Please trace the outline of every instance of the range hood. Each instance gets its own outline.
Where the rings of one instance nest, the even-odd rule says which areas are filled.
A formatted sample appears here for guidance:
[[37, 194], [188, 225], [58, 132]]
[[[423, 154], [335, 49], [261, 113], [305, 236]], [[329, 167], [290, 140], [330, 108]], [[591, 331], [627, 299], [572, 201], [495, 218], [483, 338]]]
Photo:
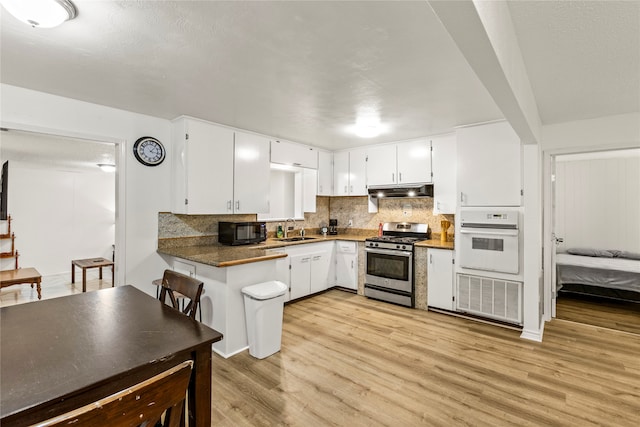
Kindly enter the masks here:
[[416, 184], [394, 185], [377, 185], [368, 187], [368, 195], [375, 198], [377, 197], [381, 198], [392, 197], [433, 197], [433, 184], [418, 183]]

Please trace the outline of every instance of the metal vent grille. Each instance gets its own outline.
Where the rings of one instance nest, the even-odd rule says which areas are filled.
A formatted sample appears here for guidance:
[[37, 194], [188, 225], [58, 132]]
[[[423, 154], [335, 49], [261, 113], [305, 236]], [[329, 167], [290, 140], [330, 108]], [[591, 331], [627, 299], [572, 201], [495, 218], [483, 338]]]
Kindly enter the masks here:
[[472, 276], [464, 274], [457, 274], [457, 287], [456, 310], [513, 323], [522, 324], [522, 283], [497, 279]]

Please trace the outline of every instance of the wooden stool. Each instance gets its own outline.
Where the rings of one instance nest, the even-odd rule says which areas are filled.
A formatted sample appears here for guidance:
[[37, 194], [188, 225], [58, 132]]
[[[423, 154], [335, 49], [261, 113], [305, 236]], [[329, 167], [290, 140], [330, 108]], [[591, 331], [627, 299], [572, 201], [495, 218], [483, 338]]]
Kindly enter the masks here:
[[104, 258], [89, 258], [91, 259], [72, 260], [72, 278], [70, 282], [75, 283], [75, 267], [78, 267], [82, 269], [83, 283], [82, 292], [86, 292], [86, 270], [92, 268], [99, 268], [99, 279], [102, 280], [102, 268], [106, 266], [112, 266], [112, 288], [115, 284], [114, 277], [114, 262]]

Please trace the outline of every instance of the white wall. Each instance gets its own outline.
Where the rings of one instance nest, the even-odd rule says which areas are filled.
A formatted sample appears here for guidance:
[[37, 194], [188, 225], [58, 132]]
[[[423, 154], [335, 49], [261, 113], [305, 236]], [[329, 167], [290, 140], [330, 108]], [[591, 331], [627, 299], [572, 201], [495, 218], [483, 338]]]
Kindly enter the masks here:
[[556, 167], [556, 234], [564, 239], [564, 243], [558, 246], [559, 251], [569, 248], [582, 247], [626, 250], [640, 253], [640, 155], [625, 157], [583, 160], [561, 161], [557, 158]]
[[[96, 168], [96, 172], [78, 171], [65, 171], [39, 167], [16, 161], [10, 161], [8, 203], [13, 220], [12, 228], [16, 235], [16, 248], [20, 253], [19, 264], [23, 267], [35, 267], [43, 276], [61, 273], [70, 273], [70, 260], [94, 257], [104, 257], [111, 260], [115, 234], [115, 182], [113, 173], [105, 173]], [[97, 275], [97, 270], [89, 270]]]
[[[126, 153], [124, 165], [118, 164], [119, 174], [125, 175], [123, 205], [118, 207], [125, 214], [124, 249], [126, 256], [124, 272], [121, 265], [116, 266], [120, 283], [132, 284], [155, 296], [155, 288], [149, 283], [161, 275], [167, 264], [156, 252], [157, 244], [157, 224], [159, 211], [170, 211], [171, 132], [169, 120], [152, 117], [21, 88], [4, 84], [0, 86], [0, 120], [3, 126], [33, 130], [38, 128], [49, 133], [82, 137], [113, 142], [123, 142]], [[156, 167], [146, 167], [138, 163], [132, 155], [132, 146], [138, 137], [154, 136], [164, 143], [168, 156], [164, 163]]]

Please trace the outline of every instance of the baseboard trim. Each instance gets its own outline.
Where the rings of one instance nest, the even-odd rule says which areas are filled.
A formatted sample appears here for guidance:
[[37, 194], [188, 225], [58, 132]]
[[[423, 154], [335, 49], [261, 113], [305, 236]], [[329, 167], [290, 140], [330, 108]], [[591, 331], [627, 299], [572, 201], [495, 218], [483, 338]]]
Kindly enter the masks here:
[[237, 350], [229, 354], [226, 354], [212, 346], [212, 350], [217, 354], [226, 359], [242, 352], [249, 349], [249, 346], [244, 347]]

